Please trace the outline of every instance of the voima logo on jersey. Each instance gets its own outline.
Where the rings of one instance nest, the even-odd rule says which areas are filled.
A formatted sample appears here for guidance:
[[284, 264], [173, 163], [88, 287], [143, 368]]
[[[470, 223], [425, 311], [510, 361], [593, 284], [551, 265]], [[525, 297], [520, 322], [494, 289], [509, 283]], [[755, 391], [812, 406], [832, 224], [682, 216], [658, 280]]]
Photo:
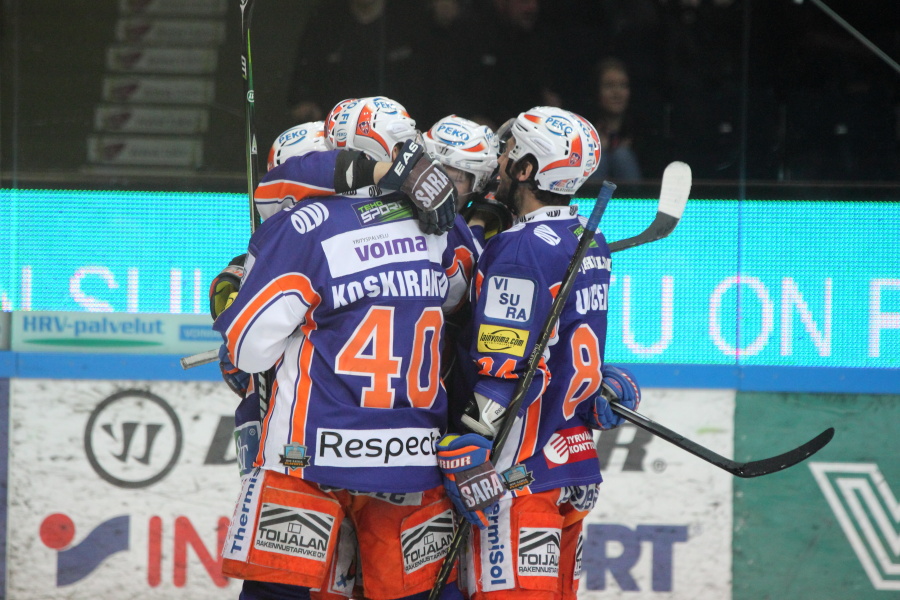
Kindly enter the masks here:
[[452, 511], [448, 509], [425, 522], [401, 533], [401, 544], [404, 561], [404, 571], [408, 574], [426, 565], [442, 559], [446, 554], [452, 538], [454, 529]]
[[303, 234], [307, 233], [322, 224], [328, 218], [329, 213], [326, 207], [320, 203], [315, 203], [311, 204], [305, 204], [291, 214], [291, 222], [294, 228], [298, 233]]
[[574, 131], [574, 127], [568, 119], [559, 115], [552, 115], [554, 116], [547, 117], [544, 122], [546, 127], [552, 134], [560, 136], [568, 136]]
[[414, 238], [401, 238], [366, 244], [353, 248], [361, 262], [366, 262], [372, 259], [379, 259], [384, 257], [419, 252], [428, 252], [427, 242], [424, 236], [417, 236]]

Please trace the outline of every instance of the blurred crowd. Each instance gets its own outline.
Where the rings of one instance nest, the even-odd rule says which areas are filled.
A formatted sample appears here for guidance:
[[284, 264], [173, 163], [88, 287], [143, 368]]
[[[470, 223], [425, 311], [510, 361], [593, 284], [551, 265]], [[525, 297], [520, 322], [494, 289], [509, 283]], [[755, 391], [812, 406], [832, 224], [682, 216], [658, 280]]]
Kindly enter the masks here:
[[[493, 127], [535, 104], [562, 107], [586, 116], [602, 133], [603, 163], [595, 177], [623, 180], [658, 177], [671, 159], [689, 162], [697, 178], [719, 179], [889, 181], [900, 177], [900, 75], [818, 8], [795, 0], [755, 0], [751, 5], [733, 0], [333, 0], [316, 4], [301, 36], [287, 102], [297, 123], [321, 118], [341, 98], [383, 94], [401, 101], [423, 129], [451, 112]], [[828, 4], [888, 54], [900, 58], [900, 3], [890, 0], [855, 3], [845, 0], [828, 0]]]

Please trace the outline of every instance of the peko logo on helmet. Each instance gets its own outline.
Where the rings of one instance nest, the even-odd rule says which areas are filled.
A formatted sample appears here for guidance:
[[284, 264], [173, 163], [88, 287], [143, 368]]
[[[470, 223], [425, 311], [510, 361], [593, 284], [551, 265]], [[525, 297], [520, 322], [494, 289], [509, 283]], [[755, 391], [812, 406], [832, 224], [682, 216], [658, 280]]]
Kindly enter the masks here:
[[400, 111], [397, 105], [393, 102], [388, 99], [381, 97], [376, 97], [371, 101], [377, 109], [382, 112], [386, 114], [398, 114]]
[[445, 122], [438, 125], [435, 129], [435, 134], [439, 136], [440, 140], [445, 143], [452, 145], [461, 145], [470, 140], [470, 136], [463, 127], [456, 123], [450, 122]]
[[545, 120], [545, 124], [547, 128], [552, 134], [562, 136], [568, 136], [572, 134], [574, 130], [574, 127], [568, 119], [559, 115], [550, 115]]
[[307, 138], [310, 133], [307, 129], [304, 128], [299, 130], [291, 130], [279, 136], [278, 143], [282, 145], [293, 145], [301, 142]]

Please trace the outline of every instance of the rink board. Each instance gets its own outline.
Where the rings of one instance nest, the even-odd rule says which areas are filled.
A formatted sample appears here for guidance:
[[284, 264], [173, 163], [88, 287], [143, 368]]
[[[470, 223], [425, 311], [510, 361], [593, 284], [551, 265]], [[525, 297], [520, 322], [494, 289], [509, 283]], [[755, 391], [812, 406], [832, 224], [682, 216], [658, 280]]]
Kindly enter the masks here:
[[[898, 445], [894, 430], [900, 413], [900, 397], [750, 393], [708, 389], [646, 389], [641, 412], [724, 456], [751, 461], [789, 450], [830, 425], [838, 428], [836, 439], [809, 462], [760, 479], [740, 480], [630, 425], [597, 437], [605, 478], [598, 505], [585, 521], [581, 598], [654, 598], [736, 599], [822, 597], [885, 598], [898, 593], [900, 561], [892, 545], [897, 536]], [[0, 470], [7, 468], [8, 499], [0, 511], [0, 528], [6, 528], [5, 596], [8, 600], [138, 598], [236, 598], [238, 585], [218, 577], [219, 531], [232, 512], [238, 481], [229, 429], [235, 399], [222, 383], [14, 378], [0, 385], [0, 425], [10, 424], [9, 453], [0, 460]], [[146, 432], [151, 425], [157, 432], [151, 445]]]

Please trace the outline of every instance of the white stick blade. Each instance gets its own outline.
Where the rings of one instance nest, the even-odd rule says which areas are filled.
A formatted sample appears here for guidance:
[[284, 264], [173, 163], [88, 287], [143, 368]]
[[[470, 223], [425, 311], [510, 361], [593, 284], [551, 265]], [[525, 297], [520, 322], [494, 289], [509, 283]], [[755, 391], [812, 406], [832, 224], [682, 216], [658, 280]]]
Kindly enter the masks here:
[[690, 193], [692, 182], [692, 173], [689, 165], [683, 162], [676, 161], [669, 164], [665, 169], [663, 173], [658, 211], [665, 214], [670, 215], [677, 219], [681, 218]]

